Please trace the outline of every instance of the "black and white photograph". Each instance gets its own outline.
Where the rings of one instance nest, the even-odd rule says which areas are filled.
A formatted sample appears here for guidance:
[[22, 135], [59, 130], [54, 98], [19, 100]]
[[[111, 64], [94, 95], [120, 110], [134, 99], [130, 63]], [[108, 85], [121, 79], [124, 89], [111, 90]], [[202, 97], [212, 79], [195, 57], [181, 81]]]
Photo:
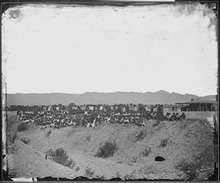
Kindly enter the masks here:
[[13, 181], [70, 180], [113, 180], [117, 181], [128, 180], [166, 180], [189, 181], [217, 180], [218, 164], [218, 130], [219, 126], [218, 109], [218, 64], [217, 3], [201, 3], [197, 2], [173, 3], [123, 3], [118, 0], [109, 2], [104, 0], [93, 3], [89, 2], [85, 3], [27, 3], [10, 6], [2, 13], [2, 113], [3, 168], [8, 177]]

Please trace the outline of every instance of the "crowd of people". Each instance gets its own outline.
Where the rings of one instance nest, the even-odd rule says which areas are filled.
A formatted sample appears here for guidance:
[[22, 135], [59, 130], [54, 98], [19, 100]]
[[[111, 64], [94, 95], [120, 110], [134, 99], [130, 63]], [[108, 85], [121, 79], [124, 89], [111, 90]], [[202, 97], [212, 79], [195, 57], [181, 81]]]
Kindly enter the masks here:
[[51, 127], [57, 128], [69, 126], [95, 127], [101, 124], [108, 123], [132, 124], [139, 126], [145, 126], [148, 120], [168, 120], [172, 121], [181, 120], [185, 119], [185, 114], [176, 112], [171, 113], [167, 112], [164, 115], [163, 105], [144, 105], [140, 104], [136, 105], [132, 104], [125, 105], [121, 104], [115, 105], [76, 105], [72, 103], [68, 105], [53, 105], [45, 106], [47, 105], [35, 106], [10, 106], [7, 110], [16, 111], [18, 116], [19, 116], [20, 120], [42, 126], [42, 128]]

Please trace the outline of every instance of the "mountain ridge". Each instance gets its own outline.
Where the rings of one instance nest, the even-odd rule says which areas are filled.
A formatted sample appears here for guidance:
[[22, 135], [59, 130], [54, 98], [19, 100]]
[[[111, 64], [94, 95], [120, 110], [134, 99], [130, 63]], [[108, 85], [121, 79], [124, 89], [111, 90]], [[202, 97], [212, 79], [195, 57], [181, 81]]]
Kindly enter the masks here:
[[132, 103], [136, 104], [140, 103], [145, 104], [173, 104], [179, 102], [186, 102], [192, 99], [205, 100], [215, 100], [215, 95], [199, 96], [191, 94], [183, 94], [172, 92], [172, 93], [162, 90], [154, 92], [142, 92], [144, 93], [138, 92], [86, 92], [81, 94], [61, 93], [58, 92], [54, 93], [23, 93], [7, 94], [7, 105], [41, 105], [64, 104], [68, 104], [72, 102], [78, 105], [85, 104], [125, 104]]

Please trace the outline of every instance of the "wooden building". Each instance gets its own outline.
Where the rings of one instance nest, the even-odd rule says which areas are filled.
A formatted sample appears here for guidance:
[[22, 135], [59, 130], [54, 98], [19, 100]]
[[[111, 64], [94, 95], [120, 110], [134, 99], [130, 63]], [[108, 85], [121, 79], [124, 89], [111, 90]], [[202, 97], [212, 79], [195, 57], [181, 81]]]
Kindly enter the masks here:
[[187, 119], [204, 119], [208, 121], [213, 127], [214, 125], [214, 121], [217, 120], [217, 101], [213, 101], [195, 100], [191, 100], [190, 102], [176, 103], [176, 105], [180, 106], [181, 110], [182, 113], [183, 111]]

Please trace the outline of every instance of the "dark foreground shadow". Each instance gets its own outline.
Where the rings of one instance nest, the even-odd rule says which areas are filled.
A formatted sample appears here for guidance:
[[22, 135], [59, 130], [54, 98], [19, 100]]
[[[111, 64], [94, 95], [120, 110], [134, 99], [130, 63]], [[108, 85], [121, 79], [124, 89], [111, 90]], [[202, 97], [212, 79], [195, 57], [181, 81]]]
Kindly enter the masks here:
[[[90, 179], [86, 177], [81, 176], [73, 179], [61, 178], [46, 177], [44, 178], [37, 178], [37, 181], [123, 181], [122, 179], [118, 178], [106, 179], [102, 179], [96, 178]], [[136, 180], [131, 179], [127, 179], [124, 181], [182, 181], [180, 180], [175, 180], [165, 179], [161, 180], [149, 179], [134, 179]]]

